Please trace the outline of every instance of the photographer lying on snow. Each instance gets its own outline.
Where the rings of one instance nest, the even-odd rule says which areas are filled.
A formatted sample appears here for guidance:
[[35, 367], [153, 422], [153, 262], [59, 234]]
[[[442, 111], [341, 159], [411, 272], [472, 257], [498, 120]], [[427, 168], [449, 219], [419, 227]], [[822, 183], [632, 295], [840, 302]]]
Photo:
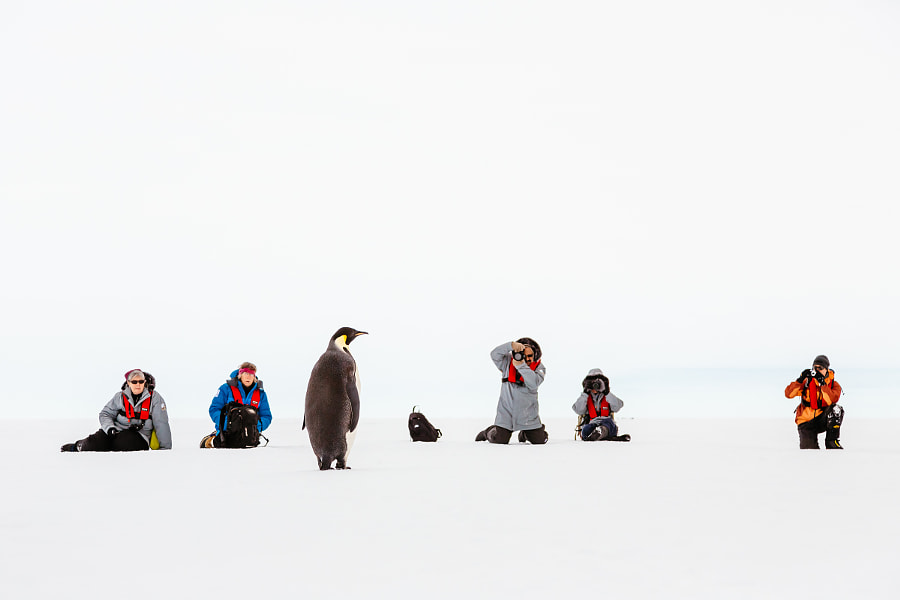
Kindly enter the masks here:
[[618, 412], [624, 405], [623, 401], [610, 392], [609, 380], [600, 369], [591, 369], [582, 382], [583, 391], [571, 408], [580, 416], [578, 434], [583, 441], [630, 441], [630, 434], [618, 435], [618, 427], [614, 419], [614, 413]]
[[135, 369], [127, 372], [121, 391], [116, 393], [99, 413], [100, 429], [86, 438], [73, 443], [64, 444], [61, 448], [61, 452], [104, 451], [136, 451], [153, 449], [171, 449], [172, 441], [165, 401], [155, 390], [155, 381], [151, 374]]
[[475, 441], [486, 441], [497, 444], [508, 444], [513, 431], [519, 430], [518, 442], [528, 441], [534, 444], [545, 444], [549, 437], [539, 417], [538, 388], [545, 378], [545, 368], [541, 363], [541, 349], [537, 342], [530, 338], [525, 337], [513, 342], [502, 344], [491, 351], [492, 360], [503, 375], [499, 400], [494, 425], [477, 434]]
[[261, 434], [271, 423], [272, 417], [266, 393], [263, 387], [263, 382], [256, 377], [257, 368], [255, 364], [245, 361], [239, 368], [230, 374], [230, 379], [220, 386], [216, 395], [213, 399], [209, 409], [210, 416], [216, 426], [216, 430], [202, 439], [200, 443], [200, 448], [245, 448], [258, 446]]

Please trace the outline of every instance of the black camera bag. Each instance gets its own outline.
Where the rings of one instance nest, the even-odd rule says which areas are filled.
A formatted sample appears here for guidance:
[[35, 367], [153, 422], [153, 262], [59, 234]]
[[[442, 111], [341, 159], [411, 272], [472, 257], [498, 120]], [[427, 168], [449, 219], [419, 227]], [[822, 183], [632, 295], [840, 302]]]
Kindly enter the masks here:
[[408, 427], [410, 436], [412, 441], [431, 442], [436, 442], [442, 435], [441, 430], [434, 427], [422, 413], [417, 411], [415, 405], [409, 416], [408, 421]]
[[224, 447], [233, 448], [257, 447], [260, 442], [260, 433], [258, 427], [258, 411], [252, 407], [232, 401], [223, 407], [220, 419], [220, 434]]

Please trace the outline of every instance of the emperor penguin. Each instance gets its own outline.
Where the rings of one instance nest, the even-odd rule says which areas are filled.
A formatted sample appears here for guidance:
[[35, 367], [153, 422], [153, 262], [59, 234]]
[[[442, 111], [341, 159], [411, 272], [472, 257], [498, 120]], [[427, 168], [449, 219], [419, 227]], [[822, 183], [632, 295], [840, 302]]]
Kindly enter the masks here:
[[331, 338], [327, 348], [312, 369], [305, 399], [305, 411], [302, 429], [307, 429], [311, 445], [321, 470], [330, 470], [335, 460], [337, 469], [347, 469], [347, 458], [352, 445], [359, 419], [360, 405], [360, 382], [355, 360], [349, 351], [349, 344], [359, 336], [368, 333], [343, 326]]

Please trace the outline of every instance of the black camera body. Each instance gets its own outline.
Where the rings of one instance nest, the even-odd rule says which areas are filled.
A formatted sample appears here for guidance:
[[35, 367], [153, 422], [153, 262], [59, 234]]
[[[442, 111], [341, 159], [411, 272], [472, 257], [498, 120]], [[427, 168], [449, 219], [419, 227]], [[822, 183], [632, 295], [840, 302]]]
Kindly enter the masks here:
[[605, 388], [605, 386], [601, 380], [594, 380], [589, 382], [587, 388], [593, 390], [597, 391], [601, 390]]
[[516, 361], [521, 361], [525, 359], [525, 356], [523, 351], [514, 351], [513, 355], [513, 359]]

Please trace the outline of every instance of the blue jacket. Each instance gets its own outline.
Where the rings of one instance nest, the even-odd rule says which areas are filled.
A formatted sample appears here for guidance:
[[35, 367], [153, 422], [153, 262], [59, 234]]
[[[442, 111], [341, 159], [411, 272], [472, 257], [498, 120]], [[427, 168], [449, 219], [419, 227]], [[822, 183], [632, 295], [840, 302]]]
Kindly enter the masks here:
[[[237, 376], [239, 371], [235, 370], [231, 374], [229, 380], [219, 387], [217, 395], [213, 399], [209, 409], [209, 414], [216, 428], [216, 434], [220, 433], [220, 420], [222, 411], [226, 404], [233, 401], [231, 386], [236, 386], [244, 404], [250, 405], [250, 398], [258, 387], [260, 393], [260, 400], [258, 410], [258, 429], [263, 432], [271, 423], [272, 415], [262, 381], [257, 379], [256, 383], [251, 388], [249, 393], [245, 394], [243, 386]], [[227, 417], [224, 426], [227, 427]]]

